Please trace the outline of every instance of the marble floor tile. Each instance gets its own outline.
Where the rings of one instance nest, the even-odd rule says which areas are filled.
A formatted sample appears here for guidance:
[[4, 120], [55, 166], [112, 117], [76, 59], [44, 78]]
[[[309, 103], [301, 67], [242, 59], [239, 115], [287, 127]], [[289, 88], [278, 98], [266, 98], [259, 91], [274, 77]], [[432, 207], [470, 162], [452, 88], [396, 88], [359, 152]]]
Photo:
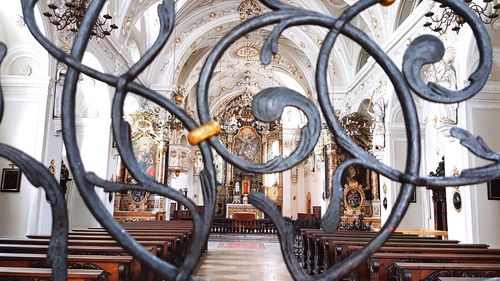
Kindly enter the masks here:
[[[208, 245], [208, 250], [202, 257], [195, 276], [206, 281], [293, 281], [287, 269], [282, 256], [279, 243], [276, 236], [272, 235], [263, 236], [261, 235], [254, 236], [250, 235], [220, 235], [213, 237], [211, 235]], [[246, 243], [219, 244], [232, 242], [244, 242]]]

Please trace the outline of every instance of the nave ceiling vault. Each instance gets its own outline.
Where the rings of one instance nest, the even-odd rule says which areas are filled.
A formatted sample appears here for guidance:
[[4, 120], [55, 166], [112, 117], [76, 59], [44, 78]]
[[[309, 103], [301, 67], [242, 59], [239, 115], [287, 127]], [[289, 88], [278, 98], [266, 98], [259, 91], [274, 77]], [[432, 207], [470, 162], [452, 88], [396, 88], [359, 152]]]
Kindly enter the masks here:
[[[166, 89], [166, 95], [173, 85], [182, 85], [190, 96], [186, 99], [188, 108], [195, 108], [195, 100], [194, 96], [199, 72], [213, 46], [230, 30], [241, 22], [237, 9], [242, 0], [191, 0], [187, 1], [177, 1], [176, 28], [161, 54], [140, 77], [143, 83], [159, 89]], [[236, 60], [229, 54], [224, 55], [222, 62], [223, 74], [218, 76], [216, 69], [213, 76], [209, 95], [213, 95], [212, 100], [224, 99], [226, 94], [230, 95], [236, 91], [243, 92], [247, 86], [237, 86], [248, 76], [258, 81], [259, 85], [252, 91], [257, 92], [266, 87], [282, 85], [287, 82], [281, 80], [276, 73], [281, 72], [295, 80], [302, 88], [300, 92], [311, 95], [315, 92], [314, 79], [314, 72], [319, 49], [327, 30], [313, 26], [287, 29], [280, 40], [279, 62], [267, 67], [261, 65], [259, 61], [246, 62], [241, 60]], [[156, 38], [152, 26], [159, 23], [156, 17], [148, 18], [148, 15], [155, 14], [156, 6], [161, 2], [156, 0], [125, 1], [108, 0], [106, 10], [111, 13], [119, 29], [108, 38], [116, 52], [122, 52], [130, 65], [134, 62], [127, 47], [136, 47], [141, 55]], [[337, 90], [343, 90], [355, 72], [357, 58], [360, 48], [342, 36], [334, 47], [332, 58], [333, 87]], [[338, 12], [348, 6], [343, 1], [337, 0], [332, 3], [328, 1], [315, 1], [295, 0], [293, 4], [324, 13]], [[257, 36], [246, 42], [233, 43], [233, 50], [245, 44], [252, 44], [258, 47], [262, 47], [262, 40], [272, 27], [268, 27], [259, 31]], [[360, 29], [367, 30], [373, 27], [365, 23], [379, 11], [374, 11], [369, 15], [362, 15], [358, 21]], [[175, 72], [172, 78], [172, 63], [175, 52]], [[230, 91], [221, 91], [221, 87], [234, 90]], [[261, 4], [263, 14], [267, 8]], [[229, 69], [230, 74], [224, 72]]]

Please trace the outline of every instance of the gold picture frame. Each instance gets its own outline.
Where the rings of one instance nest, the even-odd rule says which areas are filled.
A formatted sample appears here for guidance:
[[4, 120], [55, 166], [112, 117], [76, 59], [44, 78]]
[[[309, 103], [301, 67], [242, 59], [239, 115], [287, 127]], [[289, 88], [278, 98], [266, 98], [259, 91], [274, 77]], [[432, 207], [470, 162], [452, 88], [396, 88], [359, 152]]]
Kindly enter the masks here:
[[351, 180], [347, 185], [346, 183], [343, 194], [344, 196], [343, 201], [345, 206], [347, 210], [358, 211], [359, 211], [363, 208], [365, 199], [365, 195], [361, 185], [356, 181], [355, 180]]

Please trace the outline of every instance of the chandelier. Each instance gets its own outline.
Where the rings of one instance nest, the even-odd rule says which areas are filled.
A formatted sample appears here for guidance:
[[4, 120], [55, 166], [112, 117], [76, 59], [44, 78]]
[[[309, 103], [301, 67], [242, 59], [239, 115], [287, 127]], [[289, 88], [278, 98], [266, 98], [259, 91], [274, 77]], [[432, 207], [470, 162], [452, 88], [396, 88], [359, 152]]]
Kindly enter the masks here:
[[[173, 114], [169, 114], [167, 120], [166, 118], [166, 122], [165, 126], [168, 130], [170, 134], [169, 139], [173, 140], [174, 137], [180, 132], [184, 129], [184, 127], [179, 119], [176, 118]], [[184, 97], [186, 92], [186, 90], [182, 87], [177, 86], [177, 90], [173, 91], [172, 90], [172, 95], [170, 97], [175, 103], [177, 106], [181, 106], [184, 101]]]
[[[63, 7], [59, 7], [54, 3], [49, 1], [48, 8], [52, 10], [52, 12], [44, 12], [43, 15], [48, 18], [51, 23], [56, 26], [57, 30], [68, 30], [74, 33], [77, 33], [81, 25], [88, 5], [91, 0], [64, 0]], [[98, 17], [90, 35], [91, 38], [95, 36], [99, 38], [103, 38], [110, 35], [113, 30], [119, 28], [114, 24], [107, 23], [113, 18], [108, 14], [104, 14], [102, 19]]]
[[[425, 16], [428, 20], [423, 26], [428, 27], [435, 32], [442, 34], [446, 33], [446, 32], [450, 26], [454, 26], [450, 29], [458, 33], [465, 22], [465, 21], [462, 17], [458, 15], [451, 9], [443, 4], [440, 4], [439, 8], [443, 9], [442, 14], [438, 15], [431, 11], [427, 12]], [[472, 0], [462, 0], [473, 10], [483, 23], [490, 24], [500, 15], [497, 13], [500, 8], [500, 0], [482, 0], [485, 4], [482, 6], [477, 4]]]

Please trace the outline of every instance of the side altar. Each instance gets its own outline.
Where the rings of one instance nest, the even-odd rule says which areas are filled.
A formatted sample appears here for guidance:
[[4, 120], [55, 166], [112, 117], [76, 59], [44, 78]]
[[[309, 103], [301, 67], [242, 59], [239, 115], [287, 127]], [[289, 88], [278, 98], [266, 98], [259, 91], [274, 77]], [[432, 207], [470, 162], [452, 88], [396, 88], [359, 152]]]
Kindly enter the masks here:
[[264, 213], [252, 205], [250, 204], [226, 204], [226, 218], [235, 219], [264, 219]]

